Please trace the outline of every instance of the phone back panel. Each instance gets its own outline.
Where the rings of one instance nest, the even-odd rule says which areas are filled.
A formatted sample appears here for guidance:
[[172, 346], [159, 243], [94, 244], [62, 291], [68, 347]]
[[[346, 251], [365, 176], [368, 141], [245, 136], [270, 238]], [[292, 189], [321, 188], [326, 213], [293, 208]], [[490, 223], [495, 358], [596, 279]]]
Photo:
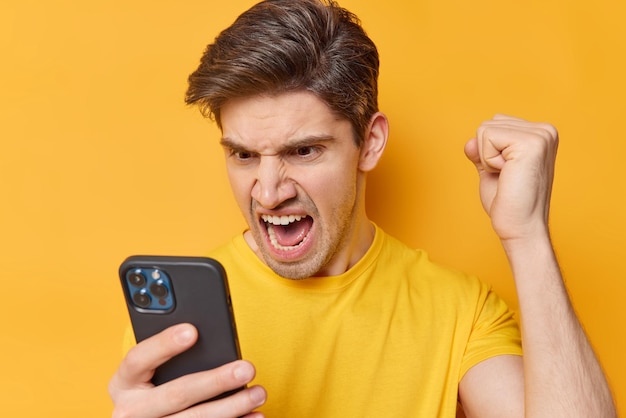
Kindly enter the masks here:
[[[125, 260], [120, 267], [120, 277], [137, 343], [175, 324], [184, 323], [192, 323], [198, 330], [198, 341], [194, 346], [184, 353], [173, 358], [158, 368], [152, 380], [155, 386], [186, 374], [217, 367], [240, 358], [236, 329], [225, 270], [216, 260], [198, 257], [144, 256], [132, 256]], [[169, 276], [174, 304], [172, 309], [159, 312], [140, 308], [133, 302], [132, 289], [125, 276], [128, 272], [138, 268], [157, 269], [164, 272]]]

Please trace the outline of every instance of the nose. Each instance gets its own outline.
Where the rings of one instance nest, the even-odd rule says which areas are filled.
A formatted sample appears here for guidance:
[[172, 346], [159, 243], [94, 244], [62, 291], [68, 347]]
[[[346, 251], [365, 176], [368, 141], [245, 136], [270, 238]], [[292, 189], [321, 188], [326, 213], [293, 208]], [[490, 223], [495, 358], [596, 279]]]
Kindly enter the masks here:
[[297, 192], [293, 180], [289, 178], [286, 165], [279, 156], [273, 155], [271, 156], [262, 156], [257, 167], [256, 180], [251, 192], [252, 198], [258, 202], [264, 208], [271, 209], [296, 196]]

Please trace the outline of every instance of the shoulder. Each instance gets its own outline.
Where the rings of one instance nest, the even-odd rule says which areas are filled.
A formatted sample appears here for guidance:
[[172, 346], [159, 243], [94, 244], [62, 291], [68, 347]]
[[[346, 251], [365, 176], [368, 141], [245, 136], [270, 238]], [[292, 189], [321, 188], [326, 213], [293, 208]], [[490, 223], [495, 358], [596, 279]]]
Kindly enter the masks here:
[[490, 286], [478, 279], [475, 275], [469, 274], [451, 266], [432, 260], [426, 250], [417, 248], [411, 248], [396, 238], [380, 230], [382, 241], [378, 262], [378, 268], [382, 270], [390, 270], [407, 277], [413, 283], [448, 291], [458, 291], [465, 293], [471, 290], [482, 292], [489, 290]]

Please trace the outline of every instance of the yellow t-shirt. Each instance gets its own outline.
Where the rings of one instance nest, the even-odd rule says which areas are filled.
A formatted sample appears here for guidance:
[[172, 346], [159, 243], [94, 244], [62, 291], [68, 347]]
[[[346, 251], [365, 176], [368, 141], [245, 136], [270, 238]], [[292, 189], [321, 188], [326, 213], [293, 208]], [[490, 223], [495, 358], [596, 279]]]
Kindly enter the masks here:
[[443, 267], [430, 261], [423, 251], [410, 249], [377, 227], [374, 242], [364, 257], [346, 273], [331, 277], [291, 280], [277, 276], [252, 252], [241, 235], [208, 255], [222, 262], [227, 272], [243, 359], [254, 362], [257, 369], [256, 383], [263, 385], [268, 393], [268, 402], [261, 410], [269, 417], [455, 417], [459, 382], [467, 370], [481, 361], [497, 355], [510, 354], [521, 355], [520, 335], [511, 311], [487, 286], [475, 278]]

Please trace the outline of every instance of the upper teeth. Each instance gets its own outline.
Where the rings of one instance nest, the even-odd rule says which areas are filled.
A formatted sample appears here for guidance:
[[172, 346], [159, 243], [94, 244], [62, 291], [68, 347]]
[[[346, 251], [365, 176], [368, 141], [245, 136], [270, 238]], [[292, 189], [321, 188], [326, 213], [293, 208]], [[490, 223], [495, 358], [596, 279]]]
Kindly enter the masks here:
[[280, 216], [262, 215], [261, 217], [263, 221], [275, 225], [287, 225], [294, 222], [299, 221], [307, 215], [296, 215]]

